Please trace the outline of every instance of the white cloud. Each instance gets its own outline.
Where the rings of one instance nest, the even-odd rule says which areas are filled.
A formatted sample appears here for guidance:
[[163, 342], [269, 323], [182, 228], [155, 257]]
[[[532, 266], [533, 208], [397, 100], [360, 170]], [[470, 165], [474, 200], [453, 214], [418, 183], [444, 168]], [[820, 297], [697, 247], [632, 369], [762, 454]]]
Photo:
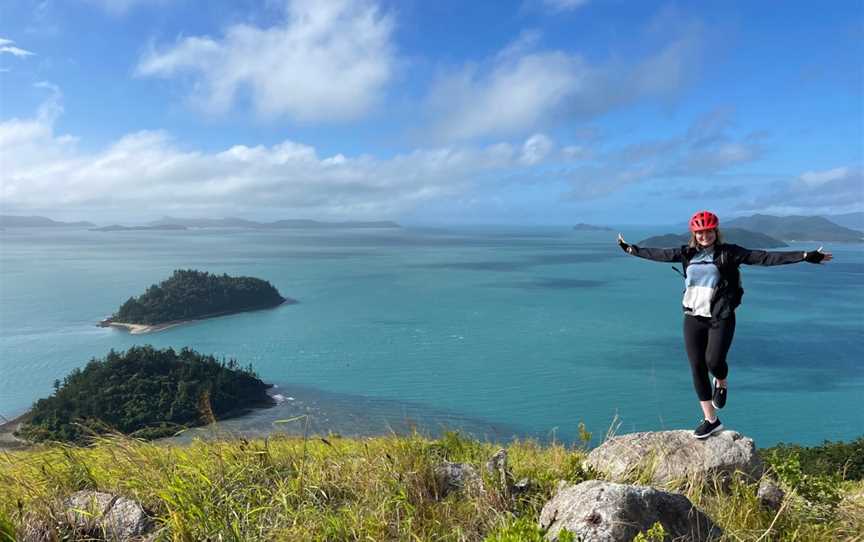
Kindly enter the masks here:
[[543, 134], [535, 134], [525, 141], [522, 148], [522, 152], [520, 158], [521, 163], [528, 165], [534, 165], [543, 161], [550, 153], [554, 147], [553, 141], [547, 136]]
[[320, 155], [315, 148], [292, 140], [268, 146], [235, 145], [216, 152], [193, 150], [161, 131], [144, 131], [128, 134], [102, 150], [81, 152], [72, 136], [54, 134], [54, 123], [62, 110], [59, 92], [45, 84], [53, 92], [33, 118], [0, 122], [0, 152], [4, 157], [4, 166], [0, 171], [0, 208], [22, 212], [32, 209], [65, 209], [96, 217], [109, 215], [128, 222], [138, 217], [177, 213], [222, 215], [249, 214], [285, 217], [350, 218], [396, 218], [434, 200], [449, 201], [471, 190], [475, 185], [541, 164], [555, 145], [547, 136], [538, 134], [521, 144], [501, 143], [480, 147], [419, 149], [385, 159], [370, 156]]
[[35, 53], [18, 47], [14, 45], [15, 43], [14, 41], [4, 38], [0, 38], [0, 54], [10, 54], [17, 57], [21, 58], [35, 55]]
[[224, 113], [234, 105], [240, 92], [248, 90], [255, 109], [263, 116], [285, 116], [301, 122], [346, 120], [361, 117], [377, 104], [393, 73], [396, 60], [392, 39], [394, 24], [390, 16], [383, 13], [376, 4], [365, 0], [336, 0], [325, 2], [313, 0], [288, 0], [285, 7], [284, 20], [269, 29], [239, 23], [229, 27], [221, 38], [196, 36], [179, 39], [175, 45], [146, 53], [136, 69], [139, 76], [172, 77], [191, 72], [194, 80], [192, 102], [211, 113]]
[[697, 25], [684, 25], [661, 49], [633, 62], [612, 60], [594, 63], [573, 52], [557, 50], [532, 50], [538, 39], [532, 34], [522, 36], [500, 53], [479, 64], [469, 63], [457, 70], [444, 73], [434, 84], [427, 99], [429, 115], [433, 118], [433, 131], [442, 141], [461, 140], [492, 135], [496, 136], [528, 133], [563, 118], [591, 118], [643, 98], [665, 98], [675, 95], [689, 80], [696, 68], [701, 47], [701, 28]]
[[97, 6], [112, 15], [119, 16], [125, 15], [133, 9], [139, 6], [148, 5], [166, 4], [174, 0], [85, 0], [88, 2]]
[[850, 171], [849, 167], [840, 167], [824, 171], [808, 171], [801, 174], [799, 178], [807, 185], [814, 186], [821, 185], [834, 180], [841, 179], [849, 175]]
[[588, 4], [590, 0], [542, 0], [542, 3], [545, 7], [554, 11], [566, 11], [578, 9]]

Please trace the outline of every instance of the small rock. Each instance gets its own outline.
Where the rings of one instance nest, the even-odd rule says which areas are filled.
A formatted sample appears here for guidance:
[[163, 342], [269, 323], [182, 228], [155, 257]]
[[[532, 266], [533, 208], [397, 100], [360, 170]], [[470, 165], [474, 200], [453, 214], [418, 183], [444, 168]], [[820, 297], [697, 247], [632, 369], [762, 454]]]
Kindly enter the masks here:
[[471, 465], [467, 463], [455, 463], [446, 461], [435, 468], [435, 475], [439, 496], [443, 498], [452, 491], [482, 492], [483, 488], [483, 481], [476, 469]]
[[660, 522], [670, 539], [698, 542], [718, 540], [723, 531], [706, 515], [698, 509], [683, 495], [665, 492], [646, 486], [627, 485], [597, 480], [591, 480], [575, 485], [560, 482], [557, 494], [543, 506], [540, 518], [540, 528], [547, 529], [546, 538], [555, 542], [562, 529], [567, 529], [584, 542], [607, 542], [630, 541], [639, 533], [649, 530], [656, 522]]
[[775, 512], [779, 510], [782, 504], [785, 494], [784, 492], [775, 482], [768, 478], [763, 478], [760, 483], [758, 489], [757, 494], [760, 504], [766, 508]]
[[765, 470], [753, 440], [733, 431], [725, 431], [706, 439], [695, 439], [690, 431], [676, 430], [674, 431], [646, 432], [629, 434], [612, 437], [589, 453], [585, 465], [608, 476], [615, 481], [628, 481], [641, 476], [650, 479], [650, 483], [659, 485], [693, 479], [709, 479], [716, 476], [727, 478], [735, 472], [741, 472], [754, 479], [760, 478]]
[[151, 521], [141, 506], [136, 502], [121, 496], [117, 496], [102, 492], [90, 491], [79, 491], [64, 500], [63, 505], [66, 509], [66, 520], [73, 528], [86, 532], [97, 532], [104, 533], [108, 540], [124, 541], [145, 535], [152, 527]]

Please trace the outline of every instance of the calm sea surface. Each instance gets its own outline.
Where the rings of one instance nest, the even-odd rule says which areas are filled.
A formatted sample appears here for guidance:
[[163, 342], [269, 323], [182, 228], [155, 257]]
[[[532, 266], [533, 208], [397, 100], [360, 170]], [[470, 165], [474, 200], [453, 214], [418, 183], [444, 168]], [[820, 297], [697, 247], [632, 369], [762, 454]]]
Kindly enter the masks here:
[[[627, 257], [614, 245], [614, 234], [576, 233], [565, 228], [444, 230], [407, 228], [403, 230], [114, 232], [44, 229], [0, 230], [0, 414], [11, 418], [51, 391], [52, 382], [95, 357], [136, 344], [184, 347], [252, 364], [285, 400], [277, 406], [221, 425], [225, 431], [257, 434], [275, 431], [332, 431], [344, 434], [372, 434], [416, 428], [428, 433], [458, 428], [483, 438], [502, 440], [515, 436], [574, 440], [580, 420], [600, 439], [617, 417], [618, 432], [694, 427], [701, 418], [682, 344], [681, 279], [668, 265]], [[754, 437], [761, 446], [781, 441], [814, 444], [826, 439], [850, 439], [864, 434], [864, 248], [860, 245], [825, 244], [836, 256], [831, 264], [743, 268], [745, 295], [730, 356], [730, 399], [722, 417], [725, 425]], [[168, 277], [177, 267], [264, 278], [300, 304], [204, 321], [142, 337], [94, 325], [114, 311], [125, 299]], [[657, 232], [644, 231], [623, 231], [631, 242]]]

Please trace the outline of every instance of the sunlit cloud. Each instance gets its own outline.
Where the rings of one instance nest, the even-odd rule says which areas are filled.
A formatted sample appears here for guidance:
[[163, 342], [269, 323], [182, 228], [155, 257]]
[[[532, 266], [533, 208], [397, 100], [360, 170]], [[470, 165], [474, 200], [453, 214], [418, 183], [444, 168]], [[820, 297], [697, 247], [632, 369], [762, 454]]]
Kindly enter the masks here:
[[191, 102], [204, 111], [215, 114], [225, 113], [236, 105], [240, 93], [248, 90], [254, 109], [264, 118], [286, 117], [300, 122], [352, 120], [362, 117], [379, 103], [395, 69], [396, 57], [393, 42], [394, 20], [375, 3], [364, 0], [338, 0], [327, 2], [308, 0], [291, 0], [286, 3], [282, 19], [278, 24], [265, 28], [244, 24], [231, 25], [221, 37], [195, 36], [180, 38], [175, 44], [151, 49], [140, 60], [136, 72], [141, 77], [172, 78], [187, 74], [193, 78]]
[[20, 58], [36, 55], [34, 53], [16, 46], [14, 41], [4, 38], [0, 38], [0, 54], [8, 54]]

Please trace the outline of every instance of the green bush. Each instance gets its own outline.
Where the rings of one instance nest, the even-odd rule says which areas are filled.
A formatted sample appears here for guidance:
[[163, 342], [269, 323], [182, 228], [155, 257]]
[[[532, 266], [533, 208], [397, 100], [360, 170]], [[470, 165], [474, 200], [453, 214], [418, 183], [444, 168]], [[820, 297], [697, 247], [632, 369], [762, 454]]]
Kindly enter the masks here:
[[766, 456], [767, 460], [780, 482], [785, 485], [787, 490], [792, 490], [805, 501], [807, 508], [819, 518], [825, 518], [830, 516], [842, 498], [841, 486], [842, 478], [837, 474], [810, 474], [803, 471], [798, 451], [786, 454], [773, 450]]
[[[538, 526], [536, 522], [528, 518], [523, 517], [511, 522], [487, 536], [483, 542], [546, 542], [544, 536], [545, 532]], [[558, 542], [576, 542], [572, 533], [564, 529], [559, 534], [557, 538]]]
[[864, 480], [864, 435], [850, 442], [837, 442], [825, 441], [820, 446], [804, 447], [797, 445], [789, 445], [781, 443], [774, 447], [765, 449], [768, 454], [775, 454], [781, 458], [798, 455], [802, 472], [813, 475], [830, 475], [839, 474], [847, 480]]
[[662, 524], [658, 521], [653, 524], [647, 531], [638, 533], [636, 537], [634, 537], [633, 542], [663, 542], [666, 538], [667, 534]]

